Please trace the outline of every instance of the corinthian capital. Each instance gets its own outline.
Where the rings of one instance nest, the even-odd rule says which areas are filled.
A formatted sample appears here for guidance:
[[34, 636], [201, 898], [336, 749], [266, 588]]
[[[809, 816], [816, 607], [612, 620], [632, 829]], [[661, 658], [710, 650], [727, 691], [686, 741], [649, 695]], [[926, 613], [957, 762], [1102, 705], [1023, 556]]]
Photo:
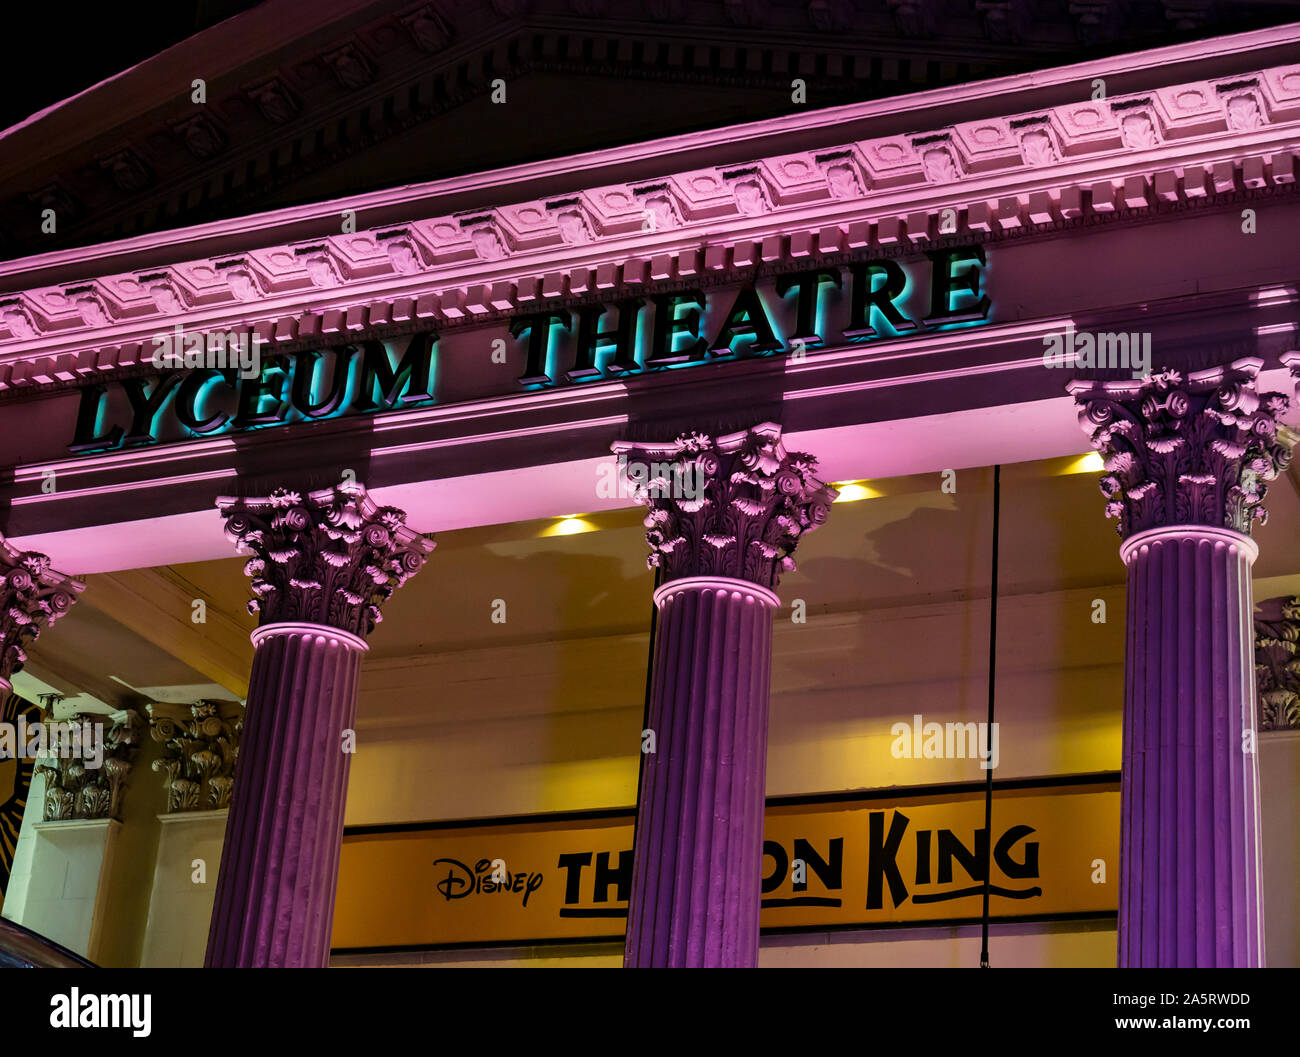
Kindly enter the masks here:
[[0, 538], [0, 691], [8, 690], [13, 675], [21, 670], [27, 658], [25, 646], [36, 640], [42, 630], [68, 611], [85, 585], [81, 582], [54, 571], [48, 556], [32, 551], [19, 551]]
[[1099, 483], [1106, 502], [1106, 515], [1119, 518], [1118, 533], [1125, 538], [1149, 528], [1183, 525], [1223, 527], [1248, 535], [1254, 521], [1264, 522], [1268, 514], [1262, 504], [1268, 482], [1289, 465], [1290, 449], [1278, 441], [1278, 418], [1288, 407], [1288, 398], [1281, 393], [1258, 393], [1255, 380], [1263, 361], [1252, 358], [1187, 375], [1169, 369], [1140, 380], [1111, 382], [1075, 382], [1070, 387], [1078, 403], [1080, 423], [1105, 462], [1106, 472]]
[[43, 733], [46, 749], [35, 771], [46, 778], [44, 821], [119, 818], [126, 786], [142, 739], [143, 725], [137, 712], [127, 709], [107, 716], [82, 714], [63, 721], [46, 718]]
[[244, 566], [255, 598], [248, 603], [249, 612], [260, 614], [260, 624], [302, 622], [323, 625], [365, 637], [382, 618], [381, 607], [394, 592], [421, 568], [435, 544], [405, 525], [405, 513], [395, 508], [375, 506], [362, 484], [346, 484], [305, 494], [277, 488], [268, 498], [219, 498], [216, 505], [226, 520], [226, 533], [242, 552], [254, 555]]
[[837, 491], [813, 477], [817, 461], [810, 455], [785, 451], [779, 426], [767, 422], [749, 430], [715, 438], [696, 433], [682, 435], [668, 444], [617, 442], [613, 446], [634, 489], [634, 500], [650, 509], [645, 519], [650, 568], [662, 567], [665, 581], [691, 576], [722, 576], [745, 580], [774, 589], [782, 572], [794, 570], [793, 554], [801, 536], [825, 522]]
[[227, 809], [230, 805], [243, 722], [243, 707], [230, 702], [199, 701], [186, 708], [174, 704], [156, 703], [148, 705], [151, 739], [161, 744], [163, 755], [152, 763], [153, 770], [164, 774], [168, 797], [167, 812]]

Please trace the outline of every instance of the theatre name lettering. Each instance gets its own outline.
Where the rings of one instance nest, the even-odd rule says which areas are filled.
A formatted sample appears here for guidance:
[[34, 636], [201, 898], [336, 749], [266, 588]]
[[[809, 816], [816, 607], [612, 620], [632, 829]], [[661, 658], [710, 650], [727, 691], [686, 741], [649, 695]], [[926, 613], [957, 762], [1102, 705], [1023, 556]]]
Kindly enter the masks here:
[[[991, 860], [990, 907], [993, 918], [1113, 913], [1117, 904], [1113, 870], [1118, 848], [1118, 782], [1108, 778], [1071, 785], [998, 790], [990, 848], [980, 791], [856, 799], [810, 804], [768, 803], [762, 866], [762, 927], [791, 929], [975, 921], [981, 916], [986, 855]], [[593, 820], [558, 819], [345, 835], [333, 945], [338, 950], [399, 945], [462, 944], [614, 936], [624, 931], [633, 878], [632, 819], [629, 812]]]
[[716, 361], [788, 355], [989, 320], [990, 300], [981, 290], [984, 249], [972, 246], [929, 251], [927, 282], [923, 263], [876, 259], [778, 274], [732, 288], [680, 290], [515, 315], [502, 328], [463, 328], [441, 336], [430, 330], [399, 340], [368, 339], [287, 354], [255, 346], [236, 350], [225, 335], [182, 335], [160, 334], [146, 354], [161, 366], [157, 373], [82, 386], [71, 453], [81, 454], [204, 437], [357, 414], [389, 412], [516, 391], [570, 385]]

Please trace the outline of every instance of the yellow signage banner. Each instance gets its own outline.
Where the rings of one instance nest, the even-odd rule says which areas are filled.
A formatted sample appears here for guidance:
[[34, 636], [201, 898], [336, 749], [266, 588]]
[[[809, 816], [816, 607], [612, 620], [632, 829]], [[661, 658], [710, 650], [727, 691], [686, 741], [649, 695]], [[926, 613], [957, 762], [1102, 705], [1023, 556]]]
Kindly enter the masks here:
[[[625, 811], [479, 823], [357, 828], [344, 834], [332, 945], [338, 951], [622, 938], [632, 880], [633, 814]], [[848, 795], [834, 800], [770, 800], [766, 811], [761, 925], [766, 929], [823, 929], [980, 920], [986, 843], [983, 790], [964, 787], [945, 791]], [[1112, 913], [1117, 909], [1119, 779], [1101, 775], [1102, 781], [994, 787], [990, 913], [993, 918], [1044, 918]]]

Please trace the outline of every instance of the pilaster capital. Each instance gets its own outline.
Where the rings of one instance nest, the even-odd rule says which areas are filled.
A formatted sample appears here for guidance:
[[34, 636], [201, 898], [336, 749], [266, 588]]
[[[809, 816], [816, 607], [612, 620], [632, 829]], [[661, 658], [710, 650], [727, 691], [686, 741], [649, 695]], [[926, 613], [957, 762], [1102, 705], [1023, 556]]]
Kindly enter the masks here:
[[1283, 365], [1288, 367], [1295, 382], [1298, 397], [1300, 397], [1300, 350], [1291, 350], [1281, 354], [1280, 360]]
[[244, 566], [255, 598], [248, 603], [249, 612], [260, 614], [260, 625], [288, 622], [321, 624], [365, 638], [382, 618], [381, 607], [394, 592], [421, 568], [436, 544], [407, 526], [403, 510], [377, 506], [360, 483], [346, 483], [305, 494], [278, 488], [265, 498], [221, 497], [216, 504], [226, 522], [226, 533], [241, 552], [254, 555]]
[[1254, 621], [1255, 643], [1255, 664], [1260, 730], [1300, 729], [1300, 596], [1288, 597], [1284, 596], [1258, 602]]
[[662, 568], [665, 581], [686, 577], [717, 576], [745, 580], [766, 588], [775, 588], [782, 573], [795, 569], [793, 554], [802, 535], [824, 524], [837, 491], [813, 477], [818, 462], [810, 455], [785, 451], [778, 424], [764, 423], [751, 429], [717, 437], [692, 432], [667, 443], [616, 442], [612, 447], [632, 487], [635, 501], [650, 509], [644, 521], [649, 549], [648, 566]]
[[1106, 516], [1118, 518], [1118, 533], [1125, 538], [1153, 528], [1188, 525], [1226, 528], [1249, 536], [1253, 523], [1268, 518], [1262, 502], [1270, 482], [1290, 463], [1290, 448], [1279, 441], [1277, 420], [1290, 404], [1282, 393], [1258, 393], [1255, 382], [1263, 360], [1248, 358], [1190, 374], [1167, 369], [1141, 379], [1101, 382], [1073, 382], [1069, 387], [1078, 405], [1080, 422], [1095, 449], [1103, 456], [1106, 472], [1098, 483], [1106, 502]]
[[45, 750], [35, 770], [46, 778], [43, 821], [114, 818], [119, 815], [127, 781], [143, 738], [143, 723], [138, 713], [128, 708], [108, 715], [81, 714], [66, 720], [45, 719], [43, 737]]
[[53, 570], [49, 556], [33, 551], [20, 551], [0, 537], [0, 690], [7, 689], [14, 674], [21, 670], [27, 659], [25, 647], [36, 640], [42, 630], [69, 611], [84, 587], [84, 583]]
[[152, 763], [153, 771], [165, 774], [168, 812], [227, 809], [230, 805], [244, 716], [244, 707], [232, 702], [199, 701], [187, 706], [168, 703], [153, 703], [147, 706], [150, 719], [150, 738], [162, 746], [163, 756]]

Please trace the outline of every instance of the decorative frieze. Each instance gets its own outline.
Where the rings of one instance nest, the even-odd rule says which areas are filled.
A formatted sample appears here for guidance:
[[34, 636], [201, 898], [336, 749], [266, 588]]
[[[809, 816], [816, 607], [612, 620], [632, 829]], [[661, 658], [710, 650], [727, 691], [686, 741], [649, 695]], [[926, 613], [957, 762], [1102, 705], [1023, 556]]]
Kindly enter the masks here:
[[1147, 529], [1194, 524], [1229, 529], [1248, 535], [1255, 520], [1265, 522], [1268, 513], [1262, 504], [1269, 482], [1290, 463], [1290, 448], [1279, 441], [1277, 419], [1290, 404], [1283, 393], [1257, 393], [1255, 381], [1263, 361], [1252, 358], [1189, 374], [1166, 369], [1142, 379], [1105, 382], [1074, 382], [1069, 387], [1079, 406], [1079, 419], [1094, 448], [1103, 455], [1106, 471], [1098, 483], [1106, 500], [1106, 516], [1118, 518], [1118, 532], [1124, 539]]
[[[137, 712], [127, 709], [107, 716], [82, 714], [61, 722], [48, 721], [48, 750], [34, 770], [46, 778], [43, 821], [118, 818], [128, 778], [143, 737], [143, 723]], [[102, 745], [92, 747], [86, 744], [87, 738], [102, 739]]]
[[52, 570], [49, 556], [33, 551], [19, 551], [0, 537], [0, 691], [8, 690], [13, 675], [21, 670], [27, 658], [26, 647], [35, 641], [43, 629], [68, 612], [85, 584]]
[[205, 114], [199, 113], [174, 125], [171, 129], [183, 142], [192, 155], [199, 161], [206, 161], [222, 151], [226, 145], [226, 138], [218, 126]]
[[404, 511], [375, 505], [361, 484], [345, 483], [306, 494], [278, 488], [265, 498], [220, 497], [216, 503], [226, 522], [226, 534], [242, 552], [254, 555], [245, 567], [255, 598], [248, 603], [249, 612], [260, 614], [260, 624], [311, 623], [347, 631], [364, 638], [382, 618], [381, 607], [394, 592], [421, 568], [435, 543], [406, 526]]
[[266, 120], [274, 124], [284, 124], [293, 118], [299, 111], [299, 105], [279, 78], [275, 78], [247, 90], [247, 96], [258, 108]]
[[1300, 729], [1300, 596], [1272, 598], [1257, 604], [1255, 618], [1255, 664], [1259, 711], [1258, 722], [1259, 730]]
[[168, 812], [226, 809], [230, 806], [240, 739], [243, 727], [243, 708], [235, 703], [200, 701], [187, 707], [157, 702], [148, 706], [151, 738], [162, 746], [163, 756], [153, 762], [152, 769], [165, 775]]
[[[628, 258], [627, 236], [672, 230], [681, 237], [657, 248], [669, 277], [695, 275], [694, 262], [703, 249], [722, 252], [722, 267], [744, 268], [745, 244], [836, 229], [855, 248], [883, 251], [903, 240], [928, 239], [937, 218], [948, 216], [954, 238], [1006, 238], [1139, 212], [1180, 209], [1283, 189], [1295, 180], [1294, 122], [1300, 121], [1300, 66], [1278, 66], [1231, 78], [1167, 85], [1141, 94], [1071, 103], [867, 140], [829, 143], [808, 152], [673, 173], [657, 181], [653, 198], [629, 184], [579, 187], [562, 197], [504, 203], [466, 215], [413, 218], [397, 246], [387, 245], [383, 229], [317, 236], [303, 243], [260, 247], [235, 266], [216, 257], [169, 264], [161, 276], [185, 295], [179, 308], [129, 276], [100, 276], [73, 288], [51, 287], [15, 292], [0, 310], [0, 338], [16, 353], [0, 366], [0, 389], [77, 382], [76, 359], [98, 329], [123, 321], [136, 328], [96, 354], [94, 371], [133, 366], [162, 319], [182, 315], [187, 330], [230, 329], [241, 303], [257, 303], [271, 318], [239, 320], [241, 324], [263, 323], [272, 333], [301, 324], [309, 335], [318, 316], [355, 307], [357, 282], [396, 320], [403, 299], [430, 300], [429, 318], [453, 327], [473, 321], [460, 306], [474, 289], [491, 289], [494, 311], [515, 311], [535, 285], [554, 276], [552, 296], [562, 296], [571, 270], [617, 269], [611, 288], [638, 283], [638, 268]], [[287, 114], [294, 104], [277, 81], [251, 91], [264, 113]], [[220, 150], [219, 133], [187, 127], [184, 135], [198, 153]], [[306, 285], [328, 292], [332, 303], [304, 311], [299, 296]], [[43, 381], [35, 365], [53, 353], [70, 362]], [[1233, 156], [1206, 153], [1228, 133], [1235, 135]], [[1035, 190], [1009, 191], [1008, 178], [1018, 169]], [[840, 238], [818, 239], [819, 252], [841, 252]], [[387, 275], [393, 287], [376, 293], [374, 280]], [[914, 189], [915, 200], [898, 203], [900, 189]], [[1079, 161], [1093, 158], [1086, 180], [1078, 171]], [[473, 283], [464, 278], [468, 261], [475, 262]]]
[[785, 451], [779, 425], [766, 422], [752, 429], [714, 438], [701, 433], [683, 434], [671, 443], [616, 442], [613, 446], [638, 503], [650, 509], [644, 521], [650, 551], [647, 565], [662, 568], [664, 581], [691, 576], [719, 576], [745, 580], [774, 589], [782, 573], [795, 569], [793, 554], [802, 535], [825, 523], [837, 491], [813, 477], [818, 462], [810, 455]]

